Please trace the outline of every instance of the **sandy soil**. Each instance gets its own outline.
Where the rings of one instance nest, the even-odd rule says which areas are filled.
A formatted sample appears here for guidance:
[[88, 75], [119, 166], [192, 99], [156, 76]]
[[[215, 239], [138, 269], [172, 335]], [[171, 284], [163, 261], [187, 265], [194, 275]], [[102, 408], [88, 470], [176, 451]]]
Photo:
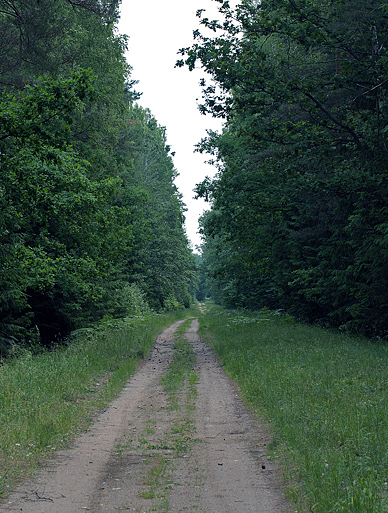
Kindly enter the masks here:
[[157, 338], [153, 352], [119, 395], [96, 420], [88, 431], [78, 438], [73, 448], [61, 452], [32, 480], [25, 483], [11, 494], [0, 506], [0, 511], [22, 511], [30, 513], [73, 513], [84, 511], [103, 513], [126, 511], [143, 513], [153, 511], [172, 512], [235, 513], [288, 513], [293, 510], [286, 502], [282, 492], [280, 475], [275, 463], [266, 458], [266, 447], [270, 440], [265, 427], [252, 417], [242, 404], [234, 384], [228, 379], [211, 349], [202, 343], [197, 333], [198, 321], [194, 319], [185, 335], [196, 355], [197, 382], [180, 391], [173, 407], [161, 383], [161, 379], [173, 357], [174, 332], [183, 321], [174, 324]]

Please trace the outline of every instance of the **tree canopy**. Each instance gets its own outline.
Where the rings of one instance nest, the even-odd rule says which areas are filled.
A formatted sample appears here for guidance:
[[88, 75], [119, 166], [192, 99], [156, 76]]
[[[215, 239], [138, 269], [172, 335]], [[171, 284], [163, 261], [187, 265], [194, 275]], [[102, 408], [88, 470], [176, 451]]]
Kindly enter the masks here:
[[217, 177], [197, 185], [197, 195], [211, 201], [212, 209], [201, 218], [208, 280], [215, 297], [228, 306], [284, 308], [299, 318], [374, 335], [386, 335], [388, 327], [388, 241], [387, 237], [388, 157], [388, 53], [388, 6], [381, 0], [261, 0], [245, 0], [233, 10], [226, 0], [218, 0], [220, 20], [207, 19], [203, 9], [197, 13], [201, 25], [214, 32], [213, 36], [199, 29], [194, 32], [196, 41], [192, 47], [181, 49], [182, 57], [177, 64], [192, 69], [199, 64], [204, 70], [202, 111], [226, 119], [222, 134], [211, 133], [199, 143], [199, 151], [208, 152], [218, 167]]
[[105, 317], [125, 317], [152, 308], [158, 311], [190, 304], [194, 291], [194, 261], [184, 229], [184, 205], [174, 183], [176, 174], [170, 149], [166, 143], [166, 133], [149, 111], [135, 104], [138, 97], [130, 66], [125, 59], [126, 37], [118, 35], [115, 25], [119, 16], [119, 0], [0, 0], [0, 177], [0, 350], [2, 354], [17, 345], [50, 344], [64, 337], [73, 329]]

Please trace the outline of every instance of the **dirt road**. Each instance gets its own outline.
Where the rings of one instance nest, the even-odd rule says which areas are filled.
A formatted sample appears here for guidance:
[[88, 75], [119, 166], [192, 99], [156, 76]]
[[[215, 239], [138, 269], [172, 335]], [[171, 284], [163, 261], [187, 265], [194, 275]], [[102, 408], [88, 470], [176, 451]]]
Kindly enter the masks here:
[[29, 513], [74, 513], [82, 511], [105, 513], [124, 511], [144, 513], [152, 511], [214, 513], [287, 513], [291, 511], [282, 494], [279, 476], [274, 463], [266, 459], [266, 446], [269, 441], [264, 429], [245, 409], [238, 396], [235, 386], [226, 376], [211, 349], [202, 343], [197, 333], [198, 320], [191, 320], [185, 337], [195, 355], [195, 363], [177, 392], [168, 391], [166, 377], [174, 359], [174, 333], [183, 321], [174, 324], [158, 337], [152, 354], [125, 387], [123, 391], [97, 419], [88, 431], [78, 438], [72, 449], [60, 452], [34, 480], [25, 483], [0, 504], [0, 511], [23, 511]]

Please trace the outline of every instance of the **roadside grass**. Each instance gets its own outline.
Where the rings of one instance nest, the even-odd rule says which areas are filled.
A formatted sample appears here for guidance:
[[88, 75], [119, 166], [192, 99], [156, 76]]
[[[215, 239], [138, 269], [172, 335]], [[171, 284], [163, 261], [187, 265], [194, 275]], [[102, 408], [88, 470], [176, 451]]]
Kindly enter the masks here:
[[122, 321], [111, 321], [92, 329], [79, 330], [73, 334], [68, 346], [36, 355], [26, 352], [18, 358], [1, 362], [0, 371], [0, 498], [6, 496], [14, 484], [34, 471], [40, 463], [55, 450], [66, 446], [81, 430], [86, 429], [95, 414], [107, 404], [135, 371], [138, 363], [150, 350], [158, 333], [177, 320], [187, 317], [193, 311], [185, 310], [166, 314], [132, 318]]
[[253, 411], [268, 421], [273, 431], [272, 455], [280, 460], [284, 469], [289, 497], [298, 504], [298, 511], [309, 511], [319, 513], [380, 513], [388, 511], [388, 344], [352, 337], [319, 328], [296, 323], [292, 318], [279, 312], [262, 311], [258, 313], [226, 311], [207, 302], [208, 312], [200, 317], [200, 334], [216, 351], [226, 371], [238, 385], [244, 398]]

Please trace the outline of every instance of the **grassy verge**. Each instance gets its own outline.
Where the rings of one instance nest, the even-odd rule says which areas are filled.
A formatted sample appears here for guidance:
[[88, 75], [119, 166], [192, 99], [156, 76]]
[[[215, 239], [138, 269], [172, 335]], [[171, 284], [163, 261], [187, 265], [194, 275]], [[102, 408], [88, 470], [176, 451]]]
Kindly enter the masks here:
[[95, 329], [81, 330], [74, 334], [70, 346], [36, 356], [28, 352], [17, 359], [3, 363], [0, 367], [0, 497], [5, 496], [13, 484], [33, 471], [41, 461], [56, 449], [63, 447], [81, 430], [87, 427], [95, 413], [109, 402], [136, 369], [137, 364], [150, 350], [158, 333], [173, 322], [188, 315], [187, 310], [163, 315], [154, 315], [144, 318], [135, 318], [124, 321], [112, 322]]
[[268, 420], [274, 431], [273, 453], [284, 463], [289, 495], [298, 505], [298, 511], [312, 511], [318, 513], [380, 513], [388, 511], [387, 483], [388, 479], [388, 346], [384, 343], [376, 343], [363, 339], [357, 339], [322, 329], [296, 323], [291, 318], [277, 313], [265, 311], [257, 314], [225, 311], [213, 306], [200, 320], [202, 336], [217, 352], [227, 372], [238, 384], [247, 402], [253, 410]]

